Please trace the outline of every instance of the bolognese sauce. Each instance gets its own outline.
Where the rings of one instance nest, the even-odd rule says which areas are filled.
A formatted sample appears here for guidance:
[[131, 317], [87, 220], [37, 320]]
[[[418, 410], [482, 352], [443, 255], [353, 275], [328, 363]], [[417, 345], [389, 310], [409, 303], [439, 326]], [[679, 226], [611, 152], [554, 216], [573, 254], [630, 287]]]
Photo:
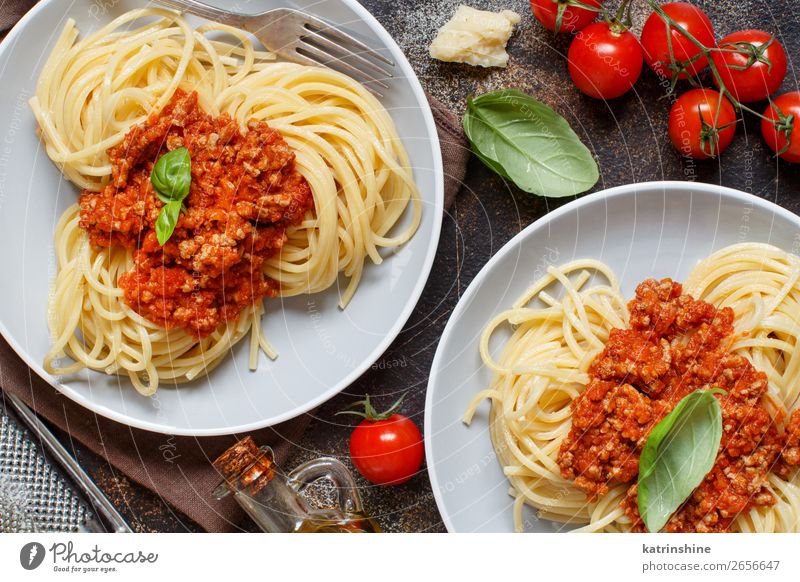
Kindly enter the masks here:
[[[636, 290], [636, 296], [629, 304], [630, 328], [612, 330], [604, 349], [590, 365], [588, 388], [573, 402], [572, 427], [559, 452], [558, 463], [563, 477], [573, 481], [592, 501], [606, 494], [610, 485], [631, 483], [638, 475], [639, 457], [651, 430], [688, 394], [698, 389], [720, 388], [726, 392], [714, 395], [721, 404], [723, 432], [719, 450], [712, 470], [665, 526], [665, 532], [727, 532], [736, 516], [753, 507], [775, 505], [776, 499], [765, 486], [770, 471], [787, 477], [790, 465], [800, 464], [800, 415], [796, 411], [787, 422], [785, 433], [778, 428], [783, 418], [773, 418], [763, 403], [768, 378], [743, 357], [730, 351], [734, 337], [733, 312], [729, 307], [720, 309], [682, 293], [682, 285], [669, 279], [643, 281]], [[631, 484], [621, 505], [632, 521], [634, 531], [645, 531], [637, 506], [637, 484]]]
[[[299, 223], [313, 204], [311, 189], [296, 167], [295, 156], [280, 133], [264, 122], [250, 121], [244, 133], [228, 114], [213, 117], [200, 110], [197, 94], [178, 91], [163, 110], [129, 131], [122, 143], [108, 151], [112, 167], [112, 179], [100, 192], [84, 191], [80, 198], [80, 226], [88, 232], [91, 243], [103, 247], [121, 246], [133, 251], [133, 267], [118, 278], [126, 303], [138, 314], [168, 329], [180, 327], [195, 338], [204, 338], [224, 323], [234, 321], [246, 309], [263, 298], [278, 295], [279, 284], [262, 273], [263, 262], [280, 251], [286, 239], [286, 228]], [[164, 153], [186, 146], [191, 155], [191, 187], [171, 238], [160, 247], [154, 226], [163, 204], [154, 191], [150, 178], [155, 162]]]

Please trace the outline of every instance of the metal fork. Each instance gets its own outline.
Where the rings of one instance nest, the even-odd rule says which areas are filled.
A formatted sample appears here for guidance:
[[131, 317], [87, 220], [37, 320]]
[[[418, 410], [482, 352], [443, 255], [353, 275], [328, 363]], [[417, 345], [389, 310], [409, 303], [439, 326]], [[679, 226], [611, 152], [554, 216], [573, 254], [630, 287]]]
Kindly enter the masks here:
[[[154, 0], [157, 4], [246, 30], [254, 35], [266, 48], [287, 60], [303, 64], [327, 67], [346, 74], [363, 82], [377, 85], [386, 89], [390, 88], [384, 81], [393, 78], [394, 62], [350, 35], [317, 18], [294, 9], [280, 8], [256, 14], [249, 15], [232, 12], [192, 0]], [[374, 89], [368, 86], [373, 93], [377, 93]]]

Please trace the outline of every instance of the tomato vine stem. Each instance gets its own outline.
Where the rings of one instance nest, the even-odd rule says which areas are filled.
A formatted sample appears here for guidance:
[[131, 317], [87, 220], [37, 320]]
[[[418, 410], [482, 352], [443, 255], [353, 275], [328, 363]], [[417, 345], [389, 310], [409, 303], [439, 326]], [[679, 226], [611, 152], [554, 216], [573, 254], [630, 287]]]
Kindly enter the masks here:
[[[667, 27], [667, 39], [671, 62], [667, 66], [676, 64], [672, 44], [672, 37], [670, 29], [676, 30], [698, 48], [701, 52], [684, 62], [678, 63], [682, 68], [700, 58], [706, 57], [711, 72], [721, 95], [729, 100], [736, 109], [746, 111], [763, 120], [767, 120], [775, 126], [777, 131], [784, 131], [778, 121], [769, 118], [745, 105], [733, 96], [726, 86], [719, 73], [718, 69], [710, 55], [714, 52], [722, 52], [743, 54], [751, 60], [759, 49], [750, 43], [745, 43], [751, 46], [738, 49], [730, 49], [719, 47], [708, 47], [666, 13], [657, 0], [644, 0], [661, 18]], [[697, 82], [690, 73], [686, 71], [689, 78]], [[676, 81], [677, 74], [673, 70], [673, 77]], [[674, 82], [669, 91], [674, 91]], [[782, 112], [778, 111], [779, 117], [783, 117]], [[758, 61], [757, 57], [751, 64]]]
[[584, 3], [579, 0], [552, 0], [558, 3], [556, 20], [555, 23], [555, 32], [557, 33], [561, 31], [563, 20], [563, 18], [567, 8], [572, 7], [581, 8], [586, 10], [605, 14], [605, 9], [601, 6], [599, 7]]

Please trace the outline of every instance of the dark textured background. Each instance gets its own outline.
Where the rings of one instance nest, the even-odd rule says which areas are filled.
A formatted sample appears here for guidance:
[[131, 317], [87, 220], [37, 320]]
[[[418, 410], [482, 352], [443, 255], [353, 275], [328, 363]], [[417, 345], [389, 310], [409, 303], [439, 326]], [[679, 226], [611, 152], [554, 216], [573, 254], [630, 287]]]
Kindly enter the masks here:
[[[670, 102], [655, 76], [646, 69], [633, 92], [611, 103], [593, 101], [579, 93], [570, 82], [564, 58], [570, 40], [568, 36], [555, 37], [532, 18], [527, 0], [467, 1], [472, 7], [497, 10], [510, 7], [523, 17], [508, 47], [511, 57], [508, 69], [480, 69], [430, 60], [427, 48], [437, 29], [450, 17], [459, 3], [454, 0], [364, 0], [364, 4], [393, 35], [410, 60], [424, 87], [460, 115], [467, 95], [501, 87], [519, 87], [562, 113], [597, 157], [602, 175], [595, 190], [633, 182], [666, 179], [689, 180], [721, 184], [756, 194], [800, 214], [800, 168], [778, 162], [761, 141], [758, 121], [746, 114], [728, 151], [718, 160], [699, 162], [681, 159], [666, 139], [666, 123]], [[354, 421], [333, 415], [368, 392], [381, 404], [388, 404], [406, 392], [403, 411], [422, 428], [427, 377], [437, 342], [449, 316], [467, 285], [492, 255], [523, 227], [571, 199], [534, 198], [508, 185], [473, 159], [470, 163], [465, 184], [454, 206], [445, 215], [437, 257], [429, 282], [406, 328], [379, 362], [353, 386], [317, 410], [315, 419], [297, 448], [290, 465], [322, 454], [334, 455], [349, 463], [346, 446]], [[744, 28], [759, 28], [776, 33], [789, 54], [789, 71], [782, 91], [797, 90], [800, 61], [800, 0], [726, 0], [695, 2], [707, 11], [719, 36]], [[408, 483], [392, 488], [373, 487], [359, 477], [366, 508], [387, 531], [444, 531], [424, 469]], [[78, 448], [77, 456], [137, 531], [196, 531], [196, 526], [164, 504], [154, 494], [117, 477], [106, 462]], [[633, 0], [637, 34], [649, 11], [642, 0]], [[252, 529], [252, 524], [242, 523], [243, 529]]]

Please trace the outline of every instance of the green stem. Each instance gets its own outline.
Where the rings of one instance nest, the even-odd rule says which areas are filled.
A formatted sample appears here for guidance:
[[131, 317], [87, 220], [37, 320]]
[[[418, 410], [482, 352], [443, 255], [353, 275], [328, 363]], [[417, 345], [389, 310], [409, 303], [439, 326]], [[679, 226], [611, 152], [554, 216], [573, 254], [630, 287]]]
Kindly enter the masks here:
[[602, 4], [598, 7], [583, 3], [579, 0], [552, 0], [558, 4], [557, 9], [557, 14], [555, 24], [555, 32], [557, 33], [561, 32], [564, 15], [568, 7], [575, 7], [580, 8], [594, 12], [601, 13], [607, 19], [607, 13], [604, 6]]
[[774, 124], [774, 120], [768, 118], [762, 114], [744, 105], [735, 98], [727, 88], [721, 78], [717, 68], [710, 56], [711, 52], [715, 51], [726, 52], [737, 52], [741, 54], [747, 54], [746, 51], [741, 51], [733, 49], [721, 49], [717, 47], [708, 47], [705, 45], [667, 14], [656, 0], [645, 0], [648, 5], [656, 12], [669, 27], [667, 36], [671, 57], [674, 63], [674, 54], [672, 50], [671, 37], [669, 33], [669, 28], [672, 28], [676, 30], [701, 50], [703, 56], [707, 58], [708, 65], [719, 89], [721, 95], [728, 98], [731, 101], [735, 108], [749, 112], [759, 118], [769, 121]]
[[[618, 9], [614, 17], [613, 22], [622, 24], [627, 28], [631, 27], [630, 12], [630, 7], [632, 3], [632, 0], [623, 0]], [[627, 17], [626, 14], [626, 9], [627, 11]]]
[[600, 7], [595, 6], [584, 3], [579, 0], [568, 0], [568, 4], [572, 6], [579, 7], [591, 11], [601, 13], [605, 12], [605, 8], [604, 8], [601, 3]]

